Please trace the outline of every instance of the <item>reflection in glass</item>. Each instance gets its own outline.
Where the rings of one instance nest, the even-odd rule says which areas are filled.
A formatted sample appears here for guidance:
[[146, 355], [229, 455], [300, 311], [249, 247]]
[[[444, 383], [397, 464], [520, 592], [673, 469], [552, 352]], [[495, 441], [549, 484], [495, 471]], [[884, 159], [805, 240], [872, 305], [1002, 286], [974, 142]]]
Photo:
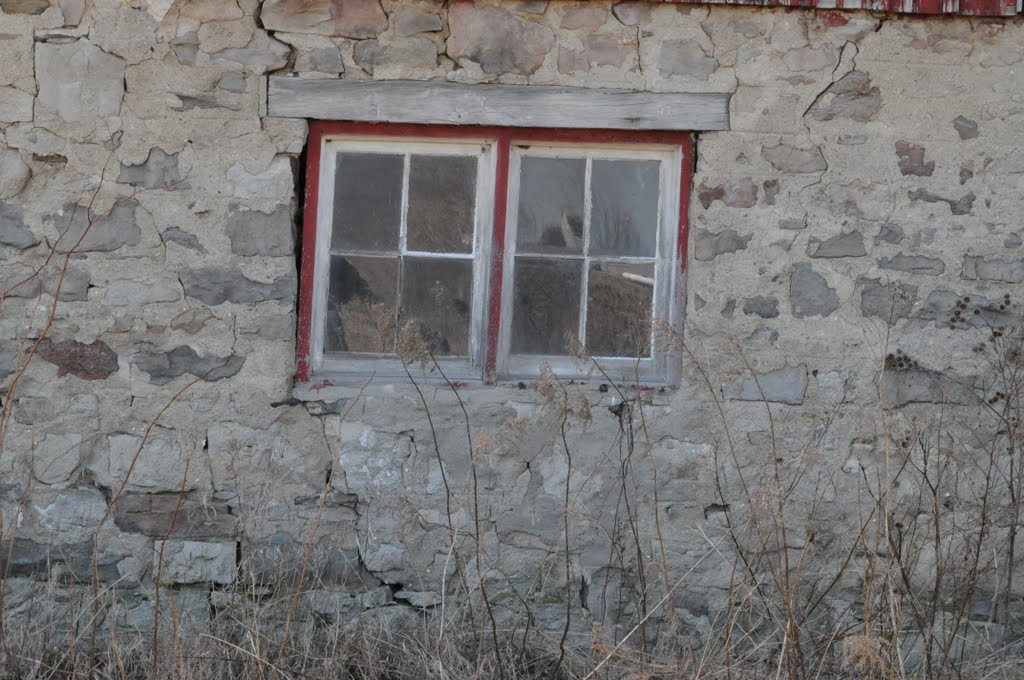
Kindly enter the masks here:
[[650, 355], [651, 315], [654, 287], [654, 263], [641, 264], [603, 261], [591, 263], [589, 277], [585, 344], [591, 355], [609, 357], [645, 357]]
[[409, 250], [448, 253], [471, 253], [473, 248], [473, 231], [477, 161], [476, 157], [456, 156], [414, 156], [410, 160], [409, 188], [407, 222], [407, 246]]
[[398, 246], [401, 216], [403, 161], [402, 155], [363, 153], [338, 153], [336, 160], [332, 240], [331, 247], [338, 250], [396, 251]]
[[381, 257], [331, 256], [329, 291], [324, 343], [325, 352], [370, 352], [391, 353], [395, 351], [398, 268], [398, 257]]
[[582, 282], [582, 260], [568, 260], [540, 259], [516, 257], [515, 267], [511, 332], [511, 352], [515, 354], [566, 354], [566, 333], [574, 336], [578, 333], [580, 293]]
[[640, 161], [623, 160], [594, 160], [592, 164], [591, 190], [592, 198], [590, 253], [597, 255], [655, 257], [658, 224], [659, 162], [651, 160]]
[[472, 261], [435, 258], [406, 257], [403, 263], [403, 273], [401, 315], [401, 326], [410, 321], [416, 322], [423, 338], [435, 355], [455, 355], [468, 356], [473, 278]]
[[582, 253], [583, 239], [585, 160], [535, 157], [523, 157], [521, 161], [520, 183], [518, 204], [517, 253]]

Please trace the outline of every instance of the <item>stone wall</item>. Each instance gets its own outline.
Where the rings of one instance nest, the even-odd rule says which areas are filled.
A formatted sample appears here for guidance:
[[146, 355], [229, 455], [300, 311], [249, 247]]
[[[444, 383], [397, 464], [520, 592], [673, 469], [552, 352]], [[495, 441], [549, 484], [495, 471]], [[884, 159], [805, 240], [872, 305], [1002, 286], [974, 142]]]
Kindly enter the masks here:
[[[166, 11], [138, 0], [0, 1], [0, 380], [5, 389], [0, 439], [0, 524], [5, 608], [21, 612], [47, 582], [84, 597], [94, 579], [120, 593], [118, 623], [145, 628], [154, 615], [153, 585], [158, 577], [198, 626], [253, 582], [292, 583], [310, 544], [312, 605], [348, 615], [384, 606], [433, 608], [460, 578], [485, 583], [499, 616], [513, 617], [528, 602], [544, 625], [559, 626], [569, 592], [575, 630], [589, 636], [592, 622], [635, 622], [637, 584], [663, 571], [667, 584], [686, 576], [670, 602], [687, 625], [704, 629], [735, 579], [727, 528], [780, 493], [760, 472], [801, 478], [786, 548], [838, 566], [846, 553], [842, 538], [860, 528], [864, 480], [883, 478], [884, 440], [904, 414], [958, 398], [947, 376], [978, 372], [976, 345], [984, 324], [1008, 325], [1023, 282], [1024, 26], [1018, 21], [640, 3], [375, 1], [219, 0], [178, 0]], [[569, 413], [529, 386], [425, 388], [430, 417], [411, 386], [372, 381], [364, 388], [294, 388], [297, 242], [306, 123], [265, 116], [267, 73], [305, 78], [406, 79], [731, 93], [731, 131], [699, 134], [691, 205], [685, 336], [690, 351], [679, 390], [619, 394], [595, 384], [569, 386]], [[899, 348], [900, 358], [878, 386], [883, 357]], [[569, 518], [569, 585], [565, 573], [565, 516]], [[856, 591], [858, 561], [844, 584]]]

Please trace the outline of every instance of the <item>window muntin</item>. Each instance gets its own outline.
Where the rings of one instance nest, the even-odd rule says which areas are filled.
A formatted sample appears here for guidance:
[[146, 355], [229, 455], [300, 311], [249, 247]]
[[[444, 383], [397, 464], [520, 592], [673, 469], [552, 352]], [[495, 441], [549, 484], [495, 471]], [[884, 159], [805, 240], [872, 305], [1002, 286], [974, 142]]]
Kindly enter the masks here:
[[[316, 240], [315, 254], [303, 251], [298, 378], [334, 381], [334, 376], [403, 378], [402, 363], [388, 350], [405, 319], [435, 320], [434, 337], [446, 341], [436, 355], [451, 379], [529, 379], [544, 361], [568, 377], [587, 375], [587, 368], [563, 353], [565, 331], [587, 339], [590, 350], [616, 382], [665, 383], [673, 373], [674, 358], [661, 355], [651, 341], [650, 320], [657, 317], [680, 326], [685, 215], [679, 205], [688, 196], [689, 136], [683, 133], [601, 131], [598, 139], [588, 131], [312, 123], [310, 173], [307, 180], [306, 243]], [[546, 275], [557, 283], [544, 288], [564, 313], [546, 316], [528, 308], [516, 319], [515, 281], [535, 281]], [[345, 306], [369, 290], [376, 309]], [[347, 313], [349, 326], [365, 332], [334, 338]], [[437, 305], [440, 293], [455, 291], [457, 304]], [[519, 221], [520, 205], [530, 207], [535, 216]], [[523, 330], [531, 321], [545, 332], [531, 335]], [[369, 196], [374, 204], [343, 210]], [[475, 163], [475, 184], [466, 179]], [[346, 177], [338, 167], [359, 171]]]

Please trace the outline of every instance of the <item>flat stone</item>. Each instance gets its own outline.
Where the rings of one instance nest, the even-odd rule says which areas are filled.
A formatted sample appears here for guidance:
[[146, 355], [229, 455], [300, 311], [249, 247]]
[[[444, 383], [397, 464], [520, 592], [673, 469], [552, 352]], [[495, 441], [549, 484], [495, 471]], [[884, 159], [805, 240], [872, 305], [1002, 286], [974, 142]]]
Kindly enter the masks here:
[[593, 32], [603, 25], [606, 21], [608, 16], [608, 11], [605, 7], [599, 6], [577, 6], [579, 7], [569, 7], [563, 15], [560, 25], [561, 29], [572, 30], [584, 29], [589, 32]]
[[646, 23], [650, 18], [650, 10], [647, 2], [642, 2], [629, 1], [625, 2], [620, 2], [612, 6], [612, 11], [615, 17], [622, 23], [627, 26], [636, 26], [642, 23]]
[[360, 39], [375, 37], [387, 28], [387, 17], [378, 0], [269, 0], [263, 4], [260, 15], [263, 26], [269, 30], [299, 33], [309, 33]]
[[38, 15], [42, 13], [51, 6], [51, 0], [0, 0], [0, 7], [6, 14], [19, 14]]
[[823, 95], [811, 108], [809, 112], [817, 121], [828, 121], [840, 118], [844, 118], [858, 122], [868, 122], [881, 109], [882, 100], [879, 88], [872, 85], [869, 76], [865, 73], [854, 70], [849, 73], [828, 87]]
[[898, 166], [903, 176], [911, 175], [925, 177], [933, 175], [935, 165], [934, 161], [925, 162], [924, 158], [925, 154], [925, 148], [918, 145], [913, 145], [905, 141], [897, 141], [895, 144], [896, 155], [898, 156]]
[[9, 577], [24, 576], [51, 580], [61, 583], [89, 583], [97, 574], [101, 583], [116, 584], [121, 577], [115, 565], [122, 559], [123, 555], [99, 555], [96, 560], [96, 575], [93, 570], [93, 542], [89, 540], [58, 545], [37, 542], [26, 538], [13, 538], [5, 541], [5, 550], [0, 551], [0, 572]]
[[186, 188], [181, 186], [181, 178], [178, 167], [178, 154], [166, 154], [161, 148], [152, 148], [145, 162], [138, 165], [121, 165], [117, 182], [150, 189], [163, 188]]
[[339, 74], [344, 72], [344, 65], [337, 47], [320, 47], [301, 51], [296, 60], [296, 70], [333, 74]]
[[68, 123], [88, 121], [98, 117], [115, 116], [119, 114], [124, 91], [124, 82], [126, 62], [119, 57], [108, 54], [85, 39], [67, 43], [37, 43], [35, 58], [36, 77], [39, 88], [38, 99], [40, 104]]
[[549, 0], [514, 0], [508, 3], [508, 8], [514, 11], [519, 12], [533, 14], [544, 14], [549, 4]]
[[724, 185], [714, 186], [709, 186], [702, 182], [698, 189], [698, 197], [703, 207], [707, 209], [716, 201], [720, 201], [726, 206], [736, 208], [749, 208], [754, 206], [757, 202], [758, 189], [756, 184], [749, 178], [731, 180]]
[[34, 99], [33, 95], [13, 87], [3, 86], [0, 90], [0, 122], [25, 122], [33, 120], [33, 109]]
[[529, 76], [538, 70], [555, 43], [554, 35], [548, 27], [517, 16], [502, 8], [465, 3], [457, 3], [450, 6], [448, 18], [450, 34], [447, 40], [447, 55], [456, 60], [464, 58], [478, 63], [483, 71], [490, 74], [516, 73]]
[[0, 145], [0, 200], [7, 200], [19, 194], [25, 187], [31, 177], [31, 169], [24, 161], [21, 155], [17, 150], [8, 148]]
[[170, 44], [179, 62], [184, 65], [195, 65], [197, 60], [199, 44], [198, 32], [194, 31], [189, 31], [171, 40]]
[[770, 163], [776, 171], [787, 173], [808, 173], [821, 172], [829, 168], [819, 147], [808, 149], [796, 148], [783, 144], [772, 147], [766, 147], [762, 149], [762, 157]]
[[135, 246], [141, 241], [141, 230], [134, 216], [139, 205], [134, 198], [119, 202], [108, 214], [98, 215], [82, 206], [68, 206], [62, 215], [53, 215], [46, 219], [56, 228], [60, 239], [55, 245], [56, 252], [67, 253], [73, 248], [78, 252], [97, 251], [110, 252], [126, 246]]
[[211, 583], [226, 585], [232, 583], [236, 577], [236, 548], [234, 542], [207, 542], [173, 539], [165, 541], [157, 541], [154, 548], [153, 561], [153, 574], [159, 569], [163, 583], [178, 584]]
[[206, 248], [201, 244], [197, 236], [184, 231], [178, 227], [171, 227], [160, 233], [161, 240], [165, 243], [174, 243], [185, 248], [204, 254], [207, 252]]
[[295, 283], [293, 278], [285, 276], [279, 277], [272, 283], [260, 283], [247, 278], [239, 270], [226, 267], [211, 266], [197, 269], [183, 269], [178, 272], [186, 294], [209, 305], [217, 305], [227, 302], [246, 304], [275, 300], [293, 302]]
[[399, 64], [406, 68], [434, 68], [437, 64], [437, 48], [434, 42], [429, 38], [420, 36], [409, 38], [393, 44], [386, 44], [374, 39], [361, 41], [356, 44], [353, 50], [353, 58], [360, 67], [372, 76], [377, 67]]
[[[237, 73], [225, 73], [219, 80], [217, 84], [217, 88], [226, 91], [238, 94], [247, 92], [248, 88], [248, 83], [247, 79], [243, 74]], [[337, 52], [336, 48], [334, 51]]]
[[806, 218], [785, 218], [779, 221], [779, 228], [786, 230], [801, 230], [807, 228], [807, 223]]
[[791, 277], [790, 287], [791, 307], [796, 318], [805, 318], [813, 316], [827, 317], [841, 305], [837, 292], [829, 286], [824, 277], [817, 273], [809, 263], [800, 263], [794, 266]]
[[394, 19], [394, 30], [397, 35], [407, 37], [420, 33], [441, 31], [443, 27], [443, 19], [435, 13], [425, 11], [419, 8], [405, 5], [399, 5], [395, 12]]
[[910, 256], [900, 253], [892, 257], [883, 259], [879, 261], [879, 267], [885, 269], [893, 269], [915, 274], [933, 276], [937, 276], [943, 274], [945, 270], [945, 264], [942, 260], [938, 259], [921, 256]]
[[699, 228], [695, 233], [694, 256], [699, 261], [710, 261], [720, 255], [745, 250], [753, 235], [740, 236], [735, 230], [730, 229], [717, 233], [713, 233]]
[[1008, 260], [994, 259], [988, 260], [981, 257], [965, 256], [963, 260], [963, 267], [961, 277], [968, 280], [980, 280], [1010, 283], [1019, 283], [1024, 282], [1024, 260]]
[[866, 317], [877, 317], [886, 321], [909, 317], [911, 313], [918, 294], [918, 286], [904, 283], [883, 285], [880, 279], [868, 279], [862, 278], [857, 281], [861, 291], [861, 312]]
[[291, 211], [289, 205], [281, 204], [270, 215], [257, 211], [242, 210], [231, 213], [227, 221], [227, 234], [230, 240], [233, 254], [249, 256], [294, 256], [293, 233]]
[[726, 399], [741, 401], [764, 401], [797, 405], [802, 405], [808, 384], [807, 368], [805, 364], [794, 366], [786, 366], [776, 370], [758, 374], [756, 378], [748, 375], [739, 386], [727, 385], [723, 387], [723, 394]]
[[229, 61], [247, 66], [254, 73], [261, 73], [281, 68], [285, 66], [291, 53], [291, 48], [286, 44], [270, 36], [265, 31], [257, 31], [246, 47], [225, 49], [211, 55], [211, 59], [222, 61]]
[[977, 403], [977, 399], [966, 386], [951, 377], [939, 372], [918, 368], [898, 369], [887, 370], [883, 373], [882, 384], [883, 405], [888, 408], [896, 408], [912, 403], [930, 403], [968, 405]]
[[45, 269], [37, 275], [31, 277], [31, 272], [13, 274], [0, 280], [0, 289], [9, 297], [33, 299], [43, 294], [52, 296], [60, 284], [58, 299], [62, 301], [83, 301], [87, 299], [91, 277], [88, 271], [71, 266], [61, 276], [60, 267], [56, 264]]
[[54, 342], [45, 337], [40, 343], [38, 350], [41, 357], [58, 368], [57, 375], [61, 377], [69, 374], [84, 380], [104, 380], [118, 371], [118, 356], [104, 341], [96, 340], [88, 344], [72, 340]]
[[23, 220], [23, 213], [20, 207], [11, 203], [0, 203], [0, 245], [8, 246], [20, 250], [27, 249], [40, 241], [26, 225]]
[[936, 202], [946, 203], [949, 207], [952, 215], [965, 215], [970, 214], [976, 197], [974, 193], [970, 192], [959, 199], [955, 200], [942, 197], [922, 189], [919, 189], [908, 193], [908, 197], [913, 201]]
[[190, 18], [201, 22], [222, 21], [242, 18], [245, 14], [236, 2], [227, 2], [223, 0], [189, 0], [179, 7], [179, 16], [183, 18]]
[[746, 300], [742, 308], [744, 314], [751, 315], [755, 315], [766, 319], [779, 317], [779, 301], [776, 297], [760, 296], [756, 296]]
[[890, 223], [886, 223], [881, 226], [879, 233], [875, 238], [875, 246], [883, 242], [893, 244], [899, 243], [904, 240], [905, 236], [904, 230], [901, 225]]
[[558, 63], [559, 72], [566, 74], [589, 71], [592, 66], [608, 66], [621, 67], [637, 50], [635, 38], [627, 32], [589, 35], [582, 40], [584, 49], [577, 51], [567, 50], [560, 47]]
[[976, 139], [980, 135], [978, 123], [963, 116], [959, 116], [953, 120], [953, 125], [961, 140]]
[[287, 195], [284, 191], [285, 187], [291, 188], [292, 180], [291, 160], [286, 156], [281, 155], [274, 158], [267, 169], [263, 172], [249, 173], [241, 163], [234, 164], [226, 171], [227, 179], [234, 184], [234, 196], [241, 199], [251, 199], [266, 198], [274, 192], [279, 194], [283, 197]]
[[707, 80], [709, 76], [717, 70], [719, 65], [716, 59], [707, 55], [699, 43], [692, 39], [670, 39], [662, 42], [658, 58], [658, 70], [664, 76], [688, 76], [703, 80]]
[[961, 296], [949, 290], [935, 290], [930, 293], [922, 306], [918, 316], [927, 321], [934, 321], [937, 327], [947, 327], [957, 319], [956, 312], [964, 302], [968, 302], [966, 312], [958, 319], [967, 326], [989, 332], [994, 328], [1002, 327], [1011, 328], [1020, 323], [1015, 311], [1006, 308], [1004, 300], [992, 300], [976, 294]]
[[104, 303], [109, 306], [127, 306], [135, 308], [140, 308], [149, 304], [164, 302], [173, 302], [181, 299], [180, 287], [177, 281], [168, 281], [163, 284], [128, 280], [117, 280], [109, 284], [104, 295]]
[[186, 373], [209, 382], [213, 382], [238, 374], [245, 362], [245, 357], [234, 355], [226, 357], [209, 356], [201, 357], [190, 347], [183, 345], [175, 348], [168, 352], [144, 353], [137, 356], [135, 360], [135, 366], [150, 376], [150, 384], [163, 385]]
[[803, 47], [789, 50], [783, 57], [783, 62], [790, 71], [800, 72], [813, 71], [819, 71], [827, 69], [832, 69], [836, 66], [837, 56], [835, 49], [829, 44], [822, 47]]
[[178, 315], [172, 320], [170, 325], [173, 330], [181, 330], [191, 335], [198, 333], [205, 325], [207, 321], [216, 318], [210, 310], [203, 308], [188, 310]]
[[808, 255], [813, 258], [831, 258], [860, 257], [866, 255], [863, 234], [857, 231], [845, 232], [823, 241], [813, 237], [809, 239], [807, 251]]
[[160, 538], [170, 537], [195, 539], [230, 538], [238, 534], [238, 517], [231, 514], [231, 507], [225, 502], [207, 498], [199, 499], [190, 498], [177, 493], [126, 493], [119, 497], [114, 506], [113, 518], [116, 525], [121, 531]]

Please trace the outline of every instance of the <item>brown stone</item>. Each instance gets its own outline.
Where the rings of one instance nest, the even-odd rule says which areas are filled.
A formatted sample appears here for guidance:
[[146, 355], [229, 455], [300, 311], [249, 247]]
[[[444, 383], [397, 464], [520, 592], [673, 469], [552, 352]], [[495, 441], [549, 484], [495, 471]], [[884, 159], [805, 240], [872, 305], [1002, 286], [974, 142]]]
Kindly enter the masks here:
[[0, 7], [6, 14], [26, 14], [37, 15], [43, 12], [51, 6], [50, 0], [0, 0]]
[[708, 209], [714, 201], [721, 200], [727, 207], [742, 208], [751, 208], [757, 203], [758, 187], [749, 177], [729, 182], [723, 186], [710, 187], [702, 183], [698, 188], [698, 196], [703, 208]]
[[89, 344], [68, 340], [56, 343], [44, 338], [39, 347], [39, 354], [47, 361], [58, 367], [58, 377], [70, 374], [85, 380], [101, 380], [107, 378], [118, 370], [118, 356], [103, 341], [96, 340]]
[[447, 41], [447, 54], [454, 59], [466, 58], [480, 64], [483, 71], [492, 74], [512, 73], [530, 75], [537, 71], [554, 45], [554, 36], [550, 29], [537, 23], [518, 17], [503, 9], [493, 7], [459, 3], [452, 6], [449, 11], [450, 36]]
[[585, 29], [588, 31], [595, 31], [606, 22], [607, 12], [604, 7], [590, 6], [582, 6], [568, 9], [563, 16], [560, 26], [564, 29], [570, 30]]
[[826, 170], [828, 166], [820, 149], [816, 147], [809, 149], [801, 149], [782, 144], [776, 146], [763, 148], [762, 157], [770, 163], [775, 170], [785, 173], [807, 173], [820, 172]]
[[614, 15], [623, 24], [629, 26], [635, 26], [650, 19], [650, 10], [646, 2], [638, 2], [628, 1], [626, 2], [621, 2], [613, 6], [612, 10]]
[[379, 0], [268, 0], [261, 10], [261, 19], [265, 29], [301, 33], [308, 33], [362, 39], [375, 37], [387, 28], [387, 17], [380, 5]]
[[935, 161], [925, 162], [924, 158], [925, 154], [925, 150], [923, 146], [913, 145], [908, 142], [900, 140], [895, 143], [896, 155], [899, 157], [898, 166], [903, 176], [912, 175], [925, 177], [932, 175], [935, 167]]

